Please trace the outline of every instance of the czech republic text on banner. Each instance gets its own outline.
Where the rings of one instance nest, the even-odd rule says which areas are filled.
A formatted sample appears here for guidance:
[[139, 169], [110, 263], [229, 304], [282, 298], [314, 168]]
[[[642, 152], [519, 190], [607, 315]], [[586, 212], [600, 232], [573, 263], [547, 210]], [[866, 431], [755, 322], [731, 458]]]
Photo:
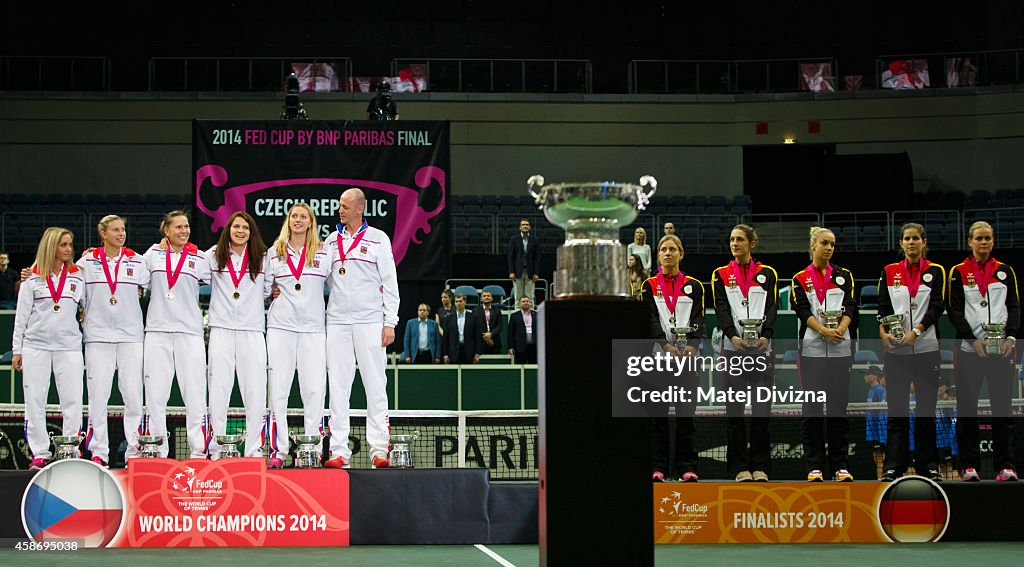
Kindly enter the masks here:
[[349, 546], [349, 477], [346, 471], [317, 469], [278, 471], [267, 471], [264, 459], [252, 458], [214, 460], [131, 459], [126, 471], [116, 471], [125, 493], [127, 513], [120, 535], [112, 545], [116, 547], [223, 547], [276, 546]]
[[674, 483], [654, 484], [654, 520], [655, 542], [661, 544], [716, 543], [934, 542], [940, 540], [949, 522], [949, 500], [939, 485], [922, 477], [908, 476], [891, 483]]

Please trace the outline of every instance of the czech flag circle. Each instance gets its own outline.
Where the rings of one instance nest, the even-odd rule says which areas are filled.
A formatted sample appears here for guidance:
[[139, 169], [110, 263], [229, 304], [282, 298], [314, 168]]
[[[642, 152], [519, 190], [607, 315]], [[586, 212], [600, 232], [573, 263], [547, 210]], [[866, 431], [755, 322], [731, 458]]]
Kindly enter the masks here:
[[894, 481], [883, 491], [878, 508], [878, 520], [882, 530], [893, 542], [934, 542], [940, 539], [948, 526], [949, 518], [949, 504], [947, 496], [938, 484], [922, 476], [905, 476]]
[[85, 547], [105, 547], [115, 540], [125, 520], [125, 497], [119, 482], [108, 470], [90, 461], [79, 459], [54, 461], [37, 473], [26, 489], [22, 501], [22, 522], [27, 535], [35, 542], [59, 539], [83, 539]]

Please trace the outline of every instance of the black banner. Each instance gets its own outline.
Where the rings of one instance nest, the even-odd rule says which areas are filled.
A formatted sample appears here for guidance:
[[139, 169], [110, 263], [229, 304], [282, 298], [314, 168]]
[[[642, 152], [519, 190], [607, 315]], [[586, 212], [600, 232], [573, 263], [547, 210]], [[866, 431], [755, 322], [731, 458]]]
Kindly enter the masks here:
[[450, 171], [449, 122], [432, 121], [246, 121], [194, 120], [193, 125], [193, 159], [196, 213], [192, 221], [192, 241], [204, 248], [215, 243], [221, 229], [233, 213], [242, 209], [253, 216], [268, 247], [277, 238], [290, 205], [303, 200], [313, 208], [321, 238], [328, 236], [338, 223], [339, 196], [347, 187], [360, 187], [367, 195], [366, 222], [390, 235], [400, 280], [444, 280], [447, 276], [449, 255], [447, 197], [450, 192]]

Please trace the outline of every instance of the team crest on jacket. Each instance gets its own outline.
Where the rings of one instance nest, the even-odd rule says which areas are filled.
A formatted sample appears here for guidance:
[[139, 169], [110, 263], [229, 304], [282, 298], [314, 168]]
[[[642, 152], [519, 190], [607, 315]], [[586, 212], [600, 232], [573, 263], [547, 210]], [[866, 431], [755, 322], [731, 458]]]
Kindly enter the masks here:
[[318, 268], [320, 267], [320, 263], [318, 259], [314, 259], [314, 268]]
[[900, 276], [895, 276], [893, 283], [893, 287], [898, 290], [901, 286], [901, 281], [899, 277]]
[[922, 280], [927, 283], [931, 282], [933, 278], [932, 274], [927, 273], [922, 276]]
[[685, 286], [683, 290], [685, 294], [689, 295], [692, 291], [692, 286], [688, 284], [688, 285]]
[[758, 282], [762, 284], [766, 283], [767, 277], [763, 274], [758, 274], [756, 278]]
[[128, 267], [126, 271], [126, 275], [130, 277], [134, 276], [133, 275], [133, 269], [134, 268]]
[[195, 268], [195, 261], [191, 260], [189, 260], [188, 263], [188, 268], [191, 270]]
[[76, 290], [76, 284], [72, 283], [70, 285], [70, 289], [73, 294]]
[[1000, 271], [996, 273], [996, 277], [1000, 280], [1005, 280], [1006, 276], [1006, 273], [1001, 271]]
[[367, 249], [365, 245], [361, 245], [360, 248], [359, 252], [364, 255], [367, 253]]
[[836, 283], [841, 286], [845, 284], [845, 278], [841, 276], [840, 276], [836, 278]]

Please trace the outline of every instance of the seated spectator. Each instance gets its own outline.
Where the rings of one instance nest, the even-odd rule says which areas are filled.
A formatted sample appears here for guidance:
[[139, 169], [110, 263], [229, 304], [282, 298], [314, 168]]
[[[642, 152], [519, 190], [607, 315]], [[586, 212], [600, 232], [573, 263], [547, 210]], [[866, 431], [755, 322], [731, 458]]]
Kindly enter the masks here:
[[404, 348], [403, 358], [405, 363], [426, 364], [441, 364], [441, 337], [438, 323], [434, 320], [429, 318], [430, 310], [428, 304], [422, 303], [418, 307], [418, 317], [407, 322], [403, 340]]
[[537, 321], [536, 314], [531, 310], [532, 300], [527, 296], [522, 296], [519, 300], [520, 310], [511, 315], [508, 327], [509, 355], [514, 357], [514, 364], [537, 364], [537, 357], [536, 339], [537, 333]]
[[444, 337], [442, 344], [442, 354], [445, 364], [471, 364], [479, 363], [482, 339], [474, 318], [466, 309], [466, 295], [459, 294], [455, 298], [455, 311], [445, 320]]
[[503, 328], [503, 321], [501, 308], [493, 305], [493, 294], [488, 291], [482, 291], [480, 298], [482, 303], [473, 310], [473, 315], [476, 320], [476, 327], [480, 333], [483, 344], [481, 354], [501, 354], [501, 336]]

